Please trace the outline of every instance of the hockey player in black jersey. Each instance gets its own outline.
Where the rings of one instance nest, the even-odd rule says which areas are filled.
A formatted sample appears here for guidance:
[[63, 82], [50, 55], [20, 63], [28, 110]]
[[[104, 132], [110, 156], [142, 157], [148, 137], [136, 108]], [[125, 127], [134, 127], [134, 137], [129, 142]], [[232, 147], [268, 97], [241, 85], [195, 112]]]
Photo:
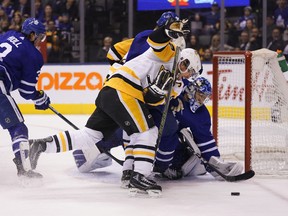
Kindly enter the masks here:
[[[167, 88], [173, 80], [170, 73], [172, 71], [176, 48], [174, 44], [170, 42], [172, 38], [177, 38], [183, 35], [183, 21], [169, 20], [163, 27], [150, 33], [147, 43], [152, 47], [141, 55], [122, 65], [114, 65], [110, 69], [108, 78], [105, 83], [96, 100], [96, 109], [88, 120], [85, 128], [75, 131], [70, 131], [62, 132], [46, 139], [31, 141], [31, 155], [32, 163], [36, 162], [40, 152], [53, 153], [76, 149], [94, 148], [95, 144], [105, 137], [109, 137], [120, 126], [130, 137], [130, 144], [133, 145], [134, 159], [133, 170], [130, 181], [130, 194], [142, 192], [157, 196], [161, 194], [162, 188], [155, 182], [147, 177], [151, 174], [151, 171], [155, 156], [155, 149], [158, 131], [153, 119], [146, 106], [147, 103], [163, 103], [167, 92]], [[194, 51], [192, 56], [187, 59], [185, 58], [176, 59], [176, 67], [177, 78], [172, 90], [172, 95], [177, 96], [181, 91], [183, 87], [182, 78], [187, 78], [198, 75], [201, 68], [200, 56]], [[193, 58], [192, 63], [189, 58]]]

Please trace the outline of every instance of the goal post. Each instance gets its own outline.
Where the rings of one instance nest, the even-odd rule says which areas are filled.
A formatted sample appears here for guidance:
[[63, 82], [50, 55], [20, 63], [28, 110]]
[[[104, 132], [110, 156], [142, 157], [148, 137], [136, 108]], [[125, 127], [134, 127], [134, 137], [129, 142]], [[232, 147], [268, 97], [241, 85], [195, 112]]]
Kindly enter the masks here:
[[213, 73], [212, 118], [213, 123], [212, 130], [220, 152], [223, 157], [244, 161], [245, 171], [252, 169], [258, 174], [273, 174], [277, 175], [288, 174], [288, 86], [284, 76], [279, 65], [276, 52], [264, 49], [253, 51], [225, 52], [217, 52], [213, 54]]

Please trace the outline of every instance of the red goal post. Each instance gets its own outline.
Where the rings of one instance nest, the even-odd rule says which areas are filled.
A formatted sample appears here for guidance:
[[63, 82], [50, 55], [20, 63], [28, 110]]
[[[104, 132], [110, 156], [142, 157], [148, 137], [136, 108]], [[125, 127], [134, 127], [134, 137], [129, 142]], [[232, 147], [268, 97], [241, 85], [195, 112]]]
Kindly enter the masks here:
[[266, 49], [262, 49], [255, 51], [223, 52], [217, 52], [213, 54], [213, 93], [212, 108], [213, 134], [217, 143], [222, 156], [227, 158], [244, 161], [245, 171], [252, 169], [258, 174], [271, 174], [280, 175], [288, 173], [288, 86], [277, 60], [277, 53]]

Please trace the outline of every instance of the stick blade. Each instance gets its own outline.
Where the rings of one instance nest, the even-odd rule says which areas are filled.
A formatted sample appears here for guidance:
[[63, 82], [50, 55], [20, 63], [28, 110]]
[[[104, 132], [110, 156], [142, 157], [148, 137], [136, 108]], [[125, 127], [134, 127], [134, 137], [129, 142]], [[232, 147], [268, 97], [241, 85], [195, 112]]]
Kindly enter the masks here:
[[252, 170], [250, 170], [242, 174], [235, 176], [226, 176], [225, 180], [229, 181], [230, 182], [242, 181], [247, 180], [251, 178], [255, 175], [255, 172]]

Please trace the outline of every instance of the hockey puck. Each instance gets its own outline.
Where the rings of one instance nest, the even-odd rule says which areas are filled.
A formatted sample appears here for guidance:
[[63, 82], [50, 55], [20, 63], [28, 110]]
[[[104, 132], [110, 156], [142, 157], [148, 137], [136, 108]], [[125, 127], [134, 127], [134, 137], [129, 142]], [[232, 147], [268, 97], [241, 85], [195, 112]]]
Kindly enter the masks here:
[[231, 196], [240, 196], [240, 192], [231, 192]]

